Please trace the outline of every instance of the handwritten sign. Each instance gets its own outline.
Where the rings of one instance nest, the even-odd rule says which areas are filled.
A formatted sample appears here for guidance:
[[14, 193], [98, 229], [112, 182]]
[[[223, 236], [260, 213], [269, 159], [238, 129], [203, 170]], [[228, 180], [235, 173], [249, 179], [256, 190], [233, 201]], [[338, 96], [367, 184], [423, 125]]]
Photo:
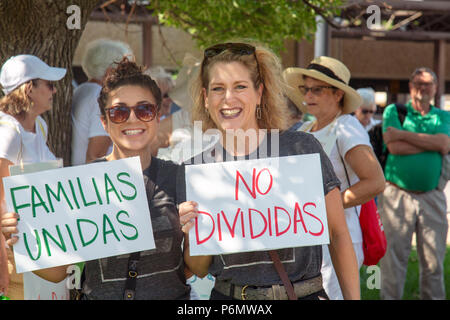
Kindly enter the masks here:
[[329, 239], [319, 154], [311, 154], [274, 158], [186, 166], [186, 195], [188, 200], [194, 200], [199, 203], [199, 215], [189, 235], [191, 256], [210, 255], [316, 245], [329, 243]]
[[69, 264], [155, 248], [150, 216], [140, 161], [138, 157], [108, 162], [100, 162], [81, 166], [71, 167], [9, 177], [3, 179], [8, 210], [19, 213], [20, 219], [18, 226], [19, 232], [19, 242], [14, 245], [14, 254], [18, 273]]

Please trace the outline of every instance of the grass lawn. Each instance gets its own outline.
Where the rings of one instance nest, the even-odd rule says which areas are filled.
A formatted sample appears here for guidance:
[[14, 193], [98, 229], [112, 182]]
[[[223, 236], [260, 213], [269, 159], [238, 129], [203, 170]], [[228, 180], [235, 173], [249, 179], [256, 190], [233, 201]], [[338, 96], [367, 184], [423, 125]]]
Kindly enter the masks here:
[[[409, 259], [407, 272], [404, 293], [403, 300], [419, 300], [419, 263], [416, 248], [413, 246]], [[369, 267], [363, 266], [360, 271], [361, 297], [364, 300], [379, 300], [379, 289], [373, 288], [377, 286], [375, 279], [376, 270], [366, 269]], [[446, 289], [446, 299], [450, 301], [450, 246], [447, 246], [446, 255], [444, 262], [445, 287]], [[368, 288], [372, 286], [372, 290]]]

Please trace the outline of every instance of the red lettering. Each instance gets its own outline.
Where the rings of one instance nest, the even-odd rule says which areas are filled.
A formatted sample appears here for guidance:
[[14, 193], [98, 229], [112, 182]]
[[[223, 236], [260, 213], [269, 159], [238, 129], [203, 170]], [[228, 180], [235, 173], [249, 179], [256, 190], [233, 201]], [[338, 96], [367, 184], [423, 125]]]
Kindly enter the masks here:
[[219, 237], [219, 241], [222, 241], [222, 234], [221, 230], [220, 217], [220, 213], [217, 213], [217, 228]]
[[[291, 219], [290, 215], [288, 211], [281, 207], [275, 206], [275, 223], [276, 235], [277, 237], [287, 232], [289, 229], [291, 225]], [[280, 210], [284, 211], [289, 219], [289, 224], [287, 228], [281, 232], [279, 231], [278, 220], [278, 210]]]
[[[263, 234], [264, 234], [267, 228], [267, 221], [265, 217], [261, 211], [251, 208], [249, 208], [248, 211], [249, 215], [249, 219], [250, 229], [251, 239], [254, 239], [259, 237]], [[255, 236], [253, 230], [252, 216], [252, 212], [258, 212], [263, 219], [264, 221], [264, 228], [259, 234]]]
[[[298, 202], [295, 203], [294, 216], [294, 234], [298, 233], [297, 232], [297, 223], [300, 222], [301, 222], [305, 233], [309, 232], [308, 231], [304, 222], [303, 215], [302, 217], [302, 212], [298, 203]], [[296, 217], [298, 216], [299, 218]]]
[[324, 226], [321, 220], [317, 217], [311, 213], [305, 210], [305, 207], [309, 206], [313, 206], [315, 209], [316, 207], [315, 203], [309, 202], [307, 203], [305, 203], [303, 207], [303, 211], [310, 216], [315, 219], [318, 220], [321, 225], [321, 229], [320, 231], [316, 233], [309, 231], [310, 234], [314, 236], [319, 236], [323, 233], [324, 229]]
[[201, 211], [200, 211], [197, 213], [209, 216], [211, 218], [213, 225], [212, 230], [208, 237], [202, 240], [199, 239], [198, 224], [198, 216], [195, 220], [195, 230], [197, 243], [198, 245], [203, 243], [209, 240], [212, 236], [214, 232], [215, 228], [214, 217], [213, 219], [212, 215], [207, 212]]
[[244, 184], [247, 190], [254, 199], [256, 198], [255, 181], [255, 176], [256, 170], [254, 167], [252, 177], [252, 189], [251, 191], [245, 180], [241, 174], [237, 169], [236, 172], [236, 176], [235, 195], [235, 200], [238, 200], [239, 186], [239, 176], [240, 178]]
[[54, 292], [52, 292], [52, 300], [58, 300], [57, 294]]
[[271, 213], [270, 208], [266, 209], [268, 210], [268, 223], [269, 231], [269, 235], [272, 236], [272, 232], [271, 221]]
[[[231, 227], [227, 218], [223, 210], [221, 212], [224, 220], [230, 232], [232, 238], [234, 238], [235, 234], [235, 230], [237, 219], [241, 210], [242, 209], [238, 208], [235, 215], [233, 222], [233, 226]], [[243, 229], [243, 220], [241, 216], [242, 227]]]
[[[259, 194], [264, 195], [265, 195], [269, 192], [272, 187], [273, 182], [273, 178], [268, 168], [263, 168], [258, 174], [256, 178], [256, 188]], [[270, 179], [270, 181], [269, 185], [267, 189], [264, 193], [262, 192], [261, 191], [259, 187], [259, 179], [260, 175], [265, 171], [267, 171], [269, 175]]]

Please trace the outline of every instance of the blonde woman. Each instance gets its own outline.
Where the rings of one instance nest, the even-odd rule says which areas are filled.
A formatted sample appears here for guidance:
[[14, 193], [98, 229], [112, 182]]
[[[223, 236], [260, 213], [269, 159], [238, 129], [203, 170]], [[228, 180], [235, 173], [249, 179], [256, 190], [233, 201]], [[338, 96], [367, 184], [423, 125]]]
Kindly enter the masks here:
[[[203, 121], [203, 130], [216, 129], [222, 133], [222, 139], [214, 149], [214, 154], [203, 154], [214, 161], [242, 160], [269, 157], [271, 154], [262, 154], [260, 147], [272, 138], [271, 129], [287, 129], [287, 109], [279, 59], [269, 49], [247, 43], [234, 43], [217, 44], [205, 50], [200, 72], [192, 91], [194, 100], [193, 119]], [[287, 299], [290, 291], [286, 288], [277, 271], [268, 251], [248, 252], [214, 256], [189, 256], [188, 232], [193, 226], [198, 215], [198, 207], [194, 201], [186, 201], [179, 205], [180, 221], [185, 233], [185, 260], [190, 269], [200, 277], [205, 276], [208, 272], [217, 278], [210, 299], [241, 299], [243, 290], [255, 299]], [[345, 221], [339, 189], [339, 182], [335, 176], [330, 162], [317, 141], [309, 135], [302, 132], [283, 131], [279, 136], [279, 156], [314, 153], [320, 153], [323, 184], [330, 234], [330, 249], [344, 294], [346, 299], [359, 299], [359, 279], [355, 255]], [[294, 256], [292, 259], [283, 259], [282, 265], [288, 274], [289, 281], [298, 299], [312, 300], [327, 299], [322, 287], [320, 271], [322, 255], [320, 246], [310, 246], [276, 250], [280, 257]], [[227, 143], [230, 139], [235, 142], [240, 139], [238, 132], [252, 130], [262, 133], [255, 139], [247, 139], [237, 143]], [[281, 289], [277, 294], [274, 287]]]

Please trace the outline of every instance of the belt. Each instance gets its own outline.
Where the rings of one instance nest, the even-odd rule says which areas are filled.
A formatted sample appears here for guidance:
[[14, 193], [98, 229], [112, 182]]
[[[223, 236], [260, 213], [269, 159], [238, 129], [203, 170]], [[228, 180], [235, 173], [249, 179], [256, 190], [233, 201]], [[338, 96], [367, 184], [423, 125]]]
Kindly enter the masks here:
[[[288, 300], [288, 296], [284, 286], [277, 284], [266, 287], [262, 287], [247, 285], [242, 286], [240, 285], [232, 285], [230, 281], [221, 281], [216, 279], [214, 289], [222, 294], [238, 300]], [[293, 283], [294, 290], [298, 298], [304, 297], [317, 292], [323, 289], [322, 282], [322, 275], [317, 276], [317, 277]]]
[[420, 191], [408, 190], [401, 187], [400, 187], [394, 183], [393, 183], [390, 181], [385, 181], [389, 184], [397, 188], [409, 193], [418, 194], [422, 194], [427, 192], [425, 191]]

